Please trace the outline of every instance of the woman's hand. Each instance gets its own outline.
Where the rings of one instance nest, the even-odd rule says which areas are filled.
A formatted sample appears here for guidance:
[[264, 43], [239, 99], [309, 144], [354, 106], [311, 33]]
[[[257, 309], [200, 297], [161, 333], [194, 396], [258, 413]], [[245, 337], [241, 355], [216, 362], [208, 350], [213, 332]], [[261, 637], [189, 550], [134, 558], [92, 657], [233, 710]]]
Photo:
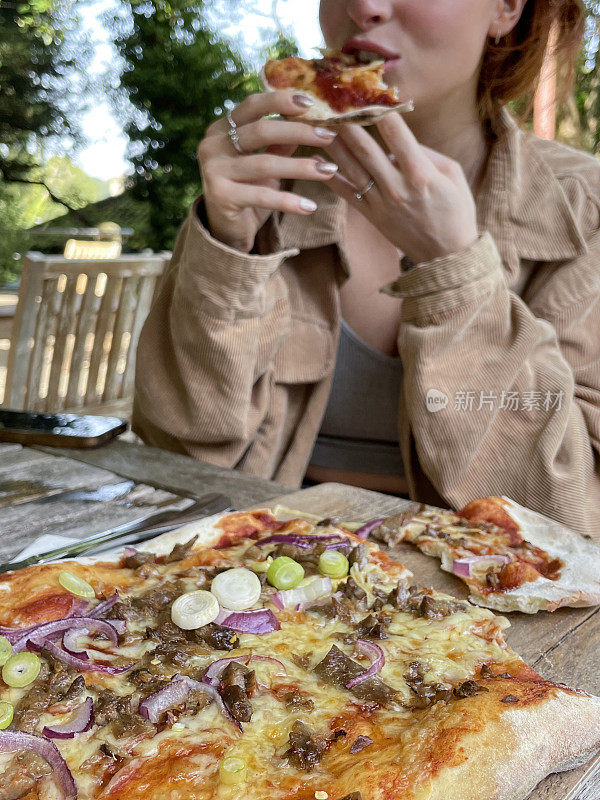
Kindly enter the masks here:
[[[331, 189], [355, 207], [395, 246], [416, 263], [451, 254], [471, 246], [478, 238], [475, 201], [461, 166], [455, 161], [419, 143], [399, 114], [389, 114], [375, 124], [389, 153], [385, 152], [370, 134], [358, 125], [344, 125], [339, 130], [339, 137], [327, 151], [340, 168], [329, 185]], [[375, 185], [359, 200], [354, 196], [364, 190], [372, 179]]]
[[257, 232], [274, 210], [302, 215], [311, 214], [316, 208], [315, 202], [292, 193], [280, 191], [280, 180], [287, 179], [326, 181], [338, 170], [335, 164], [328, 165], [321, 159], [291, 157], [299, 145], [326, 147], [335, 139], [335, 132], [298, 121], [263, 119], [266, 115], [279, 114], [288, 117], [305, 112], [310, 99], [302, 95], [294, 95], [286, 91], [250, 95], [231, 112], [244, 155], [236, 151], [228, 135], [229, 121], [225, 118], [213, 123], [198, 148], [198, 156], [203, 182], [206, 211], [212, 235], [224, 243], [243, 252], [251, 252]]

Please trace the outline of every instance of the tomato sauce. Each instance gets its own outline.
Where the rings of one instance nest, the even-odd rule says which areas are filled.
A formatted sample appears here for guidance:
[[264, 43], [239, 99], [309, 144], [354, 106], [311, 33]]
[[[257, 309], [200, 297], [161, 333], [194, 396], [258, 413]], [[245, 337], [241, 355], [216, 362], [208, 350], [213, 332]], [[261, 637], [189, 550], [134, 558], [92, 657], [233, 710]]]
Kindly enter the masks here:
[[393, 107], [399, 102], [390, 94], [385, 93], [378, 89], [374, 89], [362, 84], [356, 79], [349, 83], [340, 82], [339, 72], [328, 69], [317, 68], [315, 79], [318, 96], [325, 101], [336, 111], [342, 113], [351, 109], [372, 106], [380, 106]]

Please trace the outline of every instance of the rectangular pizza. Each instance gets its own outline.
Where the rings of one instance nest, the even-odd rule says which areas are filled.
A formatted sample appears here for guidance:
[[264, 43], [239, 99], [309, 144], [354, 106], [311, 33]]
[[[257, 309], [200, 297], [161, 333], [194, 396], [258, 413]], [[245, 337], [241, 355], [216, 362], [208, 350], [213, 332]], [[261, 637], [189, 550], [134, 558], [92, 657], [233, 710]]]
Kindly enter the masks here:
[[600, 748], [600, 698], [542, 678], [508, 647], [503, 636], [509, 621], [486, 609], [415, 584], [411, 572], [366, 537], [374, 526], [353, 530], [337, 521], [275, 508], [217, 515], [155, 540], [142, 552], [129, 547], [113, 557], [42, 565], [0, 576], [0, 800], [388, 800], [523, 800], [546, 774], [582, 764]]

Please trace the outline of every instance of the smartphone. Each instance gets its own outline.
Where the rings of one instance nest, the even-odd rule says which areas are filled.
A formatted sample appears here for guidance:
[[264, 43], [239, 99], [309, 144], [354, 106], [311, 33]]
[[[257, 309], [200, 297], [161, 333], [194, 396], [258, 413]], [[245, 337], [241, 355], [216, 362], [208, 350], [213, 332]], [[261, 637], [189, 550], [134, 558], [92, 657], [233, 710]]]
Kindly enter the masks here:
[[97, 447], [109, 441], [127, 430], [128, 424], [126, 420], [113, 417], [67, 414], [33, 413], [0, 408], [0, 442], [11, 442], [26, 445], [38, 445], [79, 448], [90, 448]]

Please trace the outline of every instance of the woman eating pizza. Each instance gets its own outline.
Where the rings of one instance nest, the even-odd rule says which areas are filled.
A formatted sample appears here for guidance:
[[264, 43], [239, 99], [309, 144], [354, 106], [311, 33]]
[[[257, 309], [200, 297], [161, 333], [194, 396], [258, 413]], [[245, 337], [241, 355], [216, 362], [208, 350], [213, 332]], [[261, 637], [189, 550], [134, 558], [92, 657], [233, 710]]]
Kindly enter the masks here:
[[597, 534], [600, 523], [600, 165], [592, 156], [521, 130], [506, 104], [527, 95], [538, 80], [552, 30], [558, 63], [569, 73], [580, 50], [584, 21], [583, 3], [569, 0], [321, 0], [320, 20], [327, 47], [365, 62], [381, 60], [386, 84], [415, 105], [411, 113], [388, 112], [365, 127], [338, 119], [334, 125], [311, 124], [302, 118], [316, 101], [311, 94], [283, 89], [252, 95], [210, 127], [198, 150], [204, 191], [181, 230], [170, 265], [140, 339], [133, 428], [148, 443], [291, 485], [333, 480], [412, 497], [436, 505], [460, 508], [476, 496], [505, 495], [584, 534]]

